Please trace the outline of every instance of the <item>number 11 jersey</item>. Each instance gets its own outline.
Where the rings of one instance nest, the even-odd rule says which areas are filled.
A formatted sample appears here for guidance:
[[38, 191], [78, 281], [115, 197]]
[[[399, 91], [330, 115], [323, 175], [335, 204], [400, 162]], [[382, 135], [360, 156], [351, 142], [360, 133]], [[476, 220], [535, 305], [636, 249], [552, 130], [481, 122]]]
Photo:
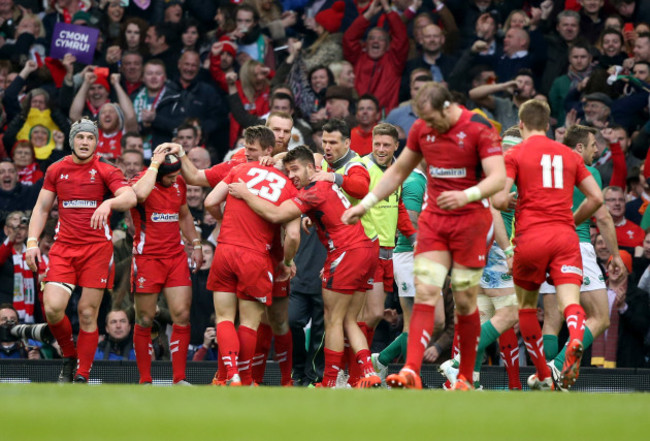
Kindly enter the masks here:
[[329, 182], [319, 181], [310, 184], [300, 190], [292, 200], [301, 211], [310, 218], [316, 227], [320, 240], [329, 252], [364, 247], [372, 247], [373, 243], [366, 235], [361, 222], [351, 225], [344, 224], [341, 220], [342, 214], [352, 205], [338, 185]]
[[530, 137], [507, 152], [505, 156], [507, 176], [514, 179], [517, 186], [518, 197], [515, 215], [515, 235], [524, 234], [532, 229], [566, 226], [575, 231], [572, 207], [574, 186], [578, 186], [583, 180], [591, 175], [587, 169], [581, 156], [566, 146], [541, 135]]
[[[268, 255], [275, 234], [279, 234], [279, 226], [268, 222], [253, 212], [244, 201], [228, 195], [220, 232], [218, 238], [218, 243], [239, 246]], [[228, 184], [242, 180], [247, 184], [249, 190], [258, 196], [278, 206], [286, 200], [294, 197], [297, 193], [295, 186], [283, 173], [273, 167], [261, 166], [258, 161], [239, 165], [232, 169], [223, 181]]]

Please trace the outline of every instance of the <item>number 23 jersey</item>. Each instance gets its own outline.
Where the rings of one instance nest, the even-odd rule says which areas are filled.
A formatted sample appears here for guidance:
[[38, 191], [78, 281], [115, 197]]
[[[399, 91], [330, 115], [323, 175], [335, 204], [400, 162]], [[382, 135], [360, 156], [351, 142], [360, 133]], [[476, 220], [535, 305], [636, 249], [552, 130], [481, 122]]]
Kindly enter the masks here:
[[[222, 224], [218, 239], [218, 243], [240, 246], [258, 252], [268, 254], [275, 234], [279, 234], [279, 226], [268, 222], [253, 212], [244, 201], [228, 195]], [[246, 183], [249, 190], [258, 196], [278, 206], [283, 202], [295, 196], [297, 191], [294, 185], [284, 174], [273, 167], [261, 166], [258, 161], [239, 165], [232, 169], [222, 182], [228, 184], [242, 180]]]
[[578, 186], [583, 180], [591, 175], [587, 169], [581, 156], [566, 146], [541, 135], [530, 137], [507, 152], [505, 156], [507, 176], [514, 179], [517, 186], [518, 196], [515, 214], [515, 235], [525, 233], [531, 228], [551, 228], [564, 225], [575, 231], [572, 207], [574, 186]]
[[329, 182], [319, 181], [302, 188], [292, 200], [303, 214], [307, 214], [317, 228], [320, 240], [329, 252], [336, 250], [359, 248], [367, 246], [372, 246], [372, 242], [368, 239], [360, 221], [353, 225], [346, 225], [341, 220], [342, 214], [352, 205], [337, 185]]

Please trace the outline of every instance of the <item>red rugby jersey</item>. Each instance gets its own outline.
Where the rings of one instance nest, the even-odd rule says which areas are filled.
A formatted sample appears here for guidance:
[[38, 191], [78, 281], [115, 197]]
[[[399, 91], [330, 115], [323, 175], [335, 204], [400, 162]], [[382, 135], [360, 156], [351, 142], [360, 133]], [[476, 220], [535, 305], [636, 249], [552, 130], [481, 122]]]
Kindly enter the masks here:
[[357, 248], [365, 246], [372, 246], [372, 242], [366, 235], [361, 222], [351, 225], [344, 224], [341, 220], [343, 213], [352, 205], [337, 184], [329, 182], [319, 181], [302, 188], [292, 200], [304, 214], [308, 215], [316, 227], [320, 240], [328, 251]]
[[502, 150], [500, 138], [489, 122], [482, 116], [463, 108], [460, 119], [452, 126], [448, 132], [441, 134], [429, 126], [421, 119], [416, 120], [409, 133], [407, 148], [422, 154], [427, 162], [427, 173], [428, 177], [427, 188], [428, 204], [423, 209], [437, 214], [450, 215], [463, 215], [478, 209], [487, 209], [487, 205], [479, 201], [468, 204], [461, 208], [454, 210], [441, 210], [436, 203], [437, 198], [443, 191], [461, 191], [479, 183], [483, 176], [481, 160], [486, 157], [502, 155]]
[[[218, 243], [234, 245], [267, 254], [271, 248], [275, 234], [279, 234], [280, 226], [268, 222], [253, 212], [244, 201], [228, 195], [221, 228], [218, 239]], [[284, 174], [273, 167], [262, 166], [257, 162], [249, 162], [233, 168], [223, 181], [228, 184], [242, 180], [247, 183], [249, 190], [258, 196], [278, 206], [286, 200], [294, 197], [297, 192], [293, 184]]]
[[111, 197], [110, 193], [114, 193], [119, 189], [128, 185], [123, 173], [119, 168], [96, 155], [89, 163], [81, 164], [74, 163], [71, 154], [51, 165], [47, 170], [42, 188], [56, 193], [58, 199], [59, 221], [56, 230], [56, 241], [64, 244], [77, 245], [107, 241], [111, 240], [111, 232], [109, 222], [101, 229], [95, 230], [90, 227], [91, 216], [104, 200]]
[[[147, 199], [143, 203], [139, 203], [131, 209], [131, 213], [135, 228], [133, 247], [133, 254], [160, 257], [171, 257], [184, 253], [184, 248], [181, 242], [179, 219], [180, 208], [186, 203], [186, 183], [179, 174], [175, 184], [169, 187], [164, 187], [157, 182]], [[145, 175], [146, 169], [129, 181], [132, 186]]]
[[576, 230], [572, 211], [574, 187], [591, 175], [587, 169], [581, 156], [566, 146], [541, 135], [530, 137], [520, 144], [510, 149], [505, 156], [507, 176], [514, 179], [517, 186], [518, 197], [515, 215], [515, 234], [526, 233], [531, 227], [544, 228], [564, 225]]

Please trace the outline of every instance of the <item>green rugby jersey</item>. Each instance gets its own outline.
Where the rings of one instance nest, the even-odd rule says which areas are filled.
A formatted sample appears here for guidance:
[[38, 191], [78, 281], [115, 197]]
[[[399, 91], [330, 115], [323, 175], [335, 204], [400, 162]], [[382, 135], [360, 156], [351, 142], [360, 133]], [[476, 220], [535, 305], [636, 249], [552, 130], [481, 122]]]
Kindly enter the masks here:
[[[421, 171], [415, 168], [403, 184], [402, 189], [402, 198], [407, 210], [415, 211], [421, 213], [424, 196], [426, 191], [427, 181], [426, 175]], [[396, 246], [393, 252], [397, 253], [412, 252], [413, 248], [409, 240], [400, 233], [399, 233]]]

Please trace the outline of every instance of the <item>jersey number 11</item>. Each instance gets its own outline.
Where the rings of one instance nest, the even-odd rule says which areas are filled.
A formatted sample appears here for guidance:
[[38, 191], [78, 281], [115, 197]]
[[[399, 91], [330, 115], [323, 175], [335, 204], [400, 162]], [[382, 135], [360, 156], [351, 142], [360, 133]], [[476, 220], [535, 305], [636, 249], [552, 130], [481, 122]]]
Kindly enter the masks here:
[[550, 156], [552, 155], [544, 154], [541, 160], [543, 184], [543, 188], [550, 188], [563, 189], [563, 157], [559, 155]]

